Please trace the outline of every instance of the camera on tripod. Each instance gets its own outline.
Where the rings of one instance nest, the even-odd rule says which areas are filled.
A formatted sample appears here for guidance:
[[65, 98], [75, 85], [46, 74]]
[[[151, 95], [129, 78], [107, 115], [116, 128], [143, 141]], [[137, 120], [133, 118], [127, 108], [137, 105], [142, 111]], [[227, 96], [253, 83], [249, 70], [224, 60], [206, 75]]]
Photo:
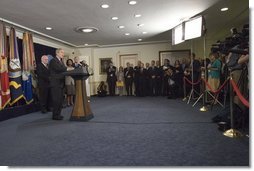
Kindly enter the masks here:
[[217, 43], [212, 45], [211, 50], [211, 52], [214, 52], [219, 53], [225, 55], [229, 57], [227, 64], [228, 68], [231, 70], [235, 70], [242, 69], [243, 66], [237, 63], [241, 55], [245, 55], [249, 54], [249, 24], [245, 24], [242, 29], [242, 32], [238, 32], [236, 28], [233, 28], [230, 30], [232, 35], [231, 37], [227, 37], [224, 41], [217, 41]]

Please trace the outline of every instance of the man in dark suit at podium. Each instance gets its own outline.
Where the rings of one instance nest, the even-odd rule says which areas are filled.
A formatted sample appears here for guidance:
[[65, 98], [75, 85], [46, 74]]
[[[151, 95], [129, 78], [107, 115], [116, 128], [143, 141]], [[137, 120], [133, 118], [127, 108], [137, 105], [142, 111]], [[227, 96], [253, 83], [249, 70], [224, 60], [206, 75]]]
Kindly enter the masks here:
[[64, 118], [61, 115], [62, 106], [64, 98], [64, 94], [63, 90], [65, 82], [65, 77], [62, 73], [67, 71], [67, 68], [62, 61], [62, 60], [64, 56], [64, 50], [60, 48], [56, 50], [56, 57], [55, 57], [51, 60], [49, 64], [50, 78], [50, 82], [51, 92], [53, 104], [53, 114], [52, 119], [55, 120], [61, 120]]

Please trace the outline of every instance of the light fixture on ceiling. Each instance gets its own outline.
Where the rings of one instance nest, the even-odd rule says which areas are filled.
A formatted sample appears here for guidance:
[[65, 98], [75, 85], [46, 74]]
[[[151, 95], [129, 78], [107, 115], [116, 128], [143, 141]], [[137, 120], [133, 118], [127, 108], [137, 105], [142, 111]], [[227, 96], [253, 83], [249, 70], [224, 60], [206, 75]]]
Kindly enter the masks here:
[[142, 34], [147, 34], [147, 32], [142, 32]]
[[92, 27], [78, 27], [74, 29], [76, 32], [81, 33], [93, 33], [98, 31], [98, 28]]
[[87, 42], [86, 44], [83, 45], [88, 46]]
[[137, 18], [141, 17], [141, 14], [135, 14], [134, 17]]
[[133, 5], [137, 4], [137, 1], [129, 1], [129, 3], [128, 1], [129, 5]]
[[110, 19], [114, 20], [118, 20], [118, 17], [113, 17]]
[[142, 39], [138, 39], [138, 41], [142, 41]]
[[44, 29], [48, 30], [52, 30], [52, 28], [51, 27], [47, 27]]
[[131, 34], [129, 33], [125, 33], [126, 36], [129, 36]]
[[137, 24], [138, 27], [140, 27], [144, 26], [144, 24]]
[[108, 4], [107, 4], [102, 4], [101, 7], [105, 9], [110, 7], [109, 6]]
[[228, 7], [223, 7], [225, 8], [221, 8], [222, 13], [223, 12], [228, 10]]
[[121, 25], [117, 27], [120, 29], [126, 28], [124, 27], [126, 26]]

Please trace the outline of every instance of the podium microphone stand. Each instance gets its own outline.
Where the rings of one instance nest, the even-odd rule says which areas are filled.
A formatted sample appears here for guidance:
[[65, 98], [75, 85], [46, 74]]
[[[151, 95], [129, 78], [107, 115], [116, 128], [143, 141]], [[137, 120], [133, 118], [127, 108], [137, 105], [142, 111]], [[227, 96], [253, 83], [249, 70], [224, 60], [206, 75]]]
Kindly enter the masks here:
[[86, 81], [90, 75], [87, 71], [87, 69], [83, 67], [79, 68], [77, 68], [73, 70], [62, 73], [66, 76], [71, 76], [75, 81], [75, 101], [73, 109], [70, 117], [70, 121], [87, 121], [93, 118], [94, 117], [92, 112], [91, 110], [90, 103], [89, 103], [86, 91]]

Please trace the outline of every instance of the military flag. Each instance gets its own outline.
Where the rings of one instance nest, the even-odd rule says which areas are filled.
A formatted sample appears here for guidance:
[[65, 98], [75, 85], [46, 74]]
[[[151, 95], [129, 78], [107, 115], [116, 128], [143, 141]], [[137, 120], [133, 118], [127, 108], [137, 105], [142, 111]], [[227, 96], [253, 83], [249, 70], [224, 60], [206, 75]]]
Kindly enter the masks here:
[[26, 101], [27, 104], [30, 104], [33, 100], [32, 80], [32, 78], [31, 72], [33, 72], [34, 71], [35, 59], [33, 41], [32, 34], [27, 32], [24, 32], [23, 35], [23, 55], [22, 80], [22, 87], [23, 91]]
[[9, 80], [8, 73], [8, 66], [7, 49], [7, 43], [6, 28], [4, 24], [2, 23], [0, 23], [0, 110], [4, 109], [9, 103], [11, 99], [10, 98]]
[[11, 100], [10, 105], [12, 105], [24, 98], [22, 87], [21, 82], [22, 84], [21, 71], [21, 66], [19, 57], [17, 41], [16, 32], [14, 28], [12, 26], [10, 29], [9, 44], [10, 42], [9, 64], [9, 74], [10, 86]]

